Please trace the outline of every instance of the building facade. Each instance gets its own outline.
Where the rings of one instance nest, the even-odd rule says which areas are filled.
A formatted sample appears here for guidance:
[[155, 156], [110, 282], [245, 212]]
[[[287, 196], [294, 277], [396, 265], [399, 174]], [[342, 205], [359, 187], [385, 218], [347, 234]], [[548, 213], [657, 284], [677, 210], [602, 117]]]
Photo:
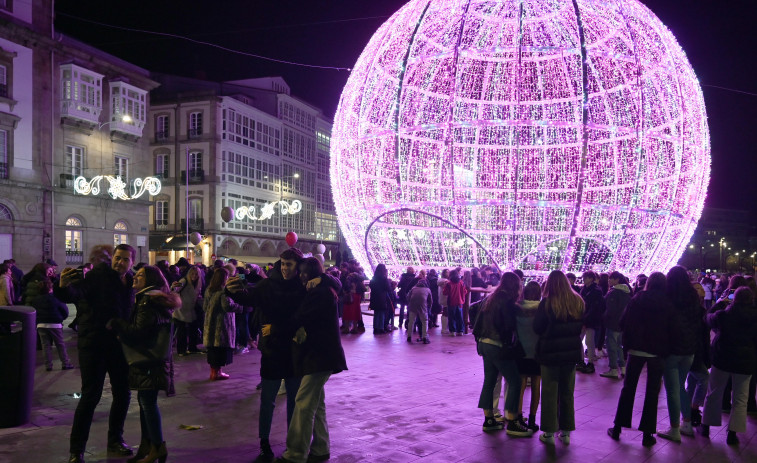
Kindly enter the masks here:
[[[325, 260], [334, 260], [339, 249], [339, 235], [328, 175], [331, 124], [318, 109], [290, 95], [289, 86], [279, 77], [220, 83], [156, 74], [152, 77], [161, 84], [153, 93], [148, 125], [155, 176], [162, 178], [164, 189], [152, 200], [150, 229], [150, 258], [152, 262], [164, 259], [174, 262], [181, 256], [209, 265], [216, 258], [236, 258], [241, 261], [264, 263], [275, 261], [279, 253], [288, 246], [283, 239], [290, 230], [299, 235], [298, 248], [316, 254], [320, 243], [326, 248]], [[233, 211], [233, 217], [222, 218], [225, 207]]]
[[[52, 1], [34, 0], [30, 2], [6, 2], [0, 8], [0, 166], [0, 260], [13, 257], [25, 272], [38, 262], [52, 258], [62, 267], [79, 265], [87, 260], [88, 249], [97, 244], [129, 243], [143, 250], [146, 259], [149, 215], [149, 191], [144, 191], [139, 180], [152, 173], [148, 141], [142, 137], [149, 105], [149, 93], [157, 84], [150, 79], [147, 71], [54, 31]], [[79, 192], [75, 191], [76, 178], [81, 178]]]

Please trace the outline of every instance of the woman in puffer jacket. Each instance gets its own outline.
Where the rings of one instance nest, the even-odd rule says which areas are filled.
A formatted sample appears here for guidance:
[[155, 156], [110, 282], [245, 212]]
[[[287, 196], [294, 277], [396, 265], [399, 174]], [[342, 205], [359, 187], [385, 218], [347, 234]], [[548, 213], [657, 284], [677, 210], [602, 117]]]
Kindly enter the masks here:
[[732, 407], [729, 418], [727, 442], [730, 446], [739, 444], [736, 432], [746, 432], [746, 411], [749, 382], [751, 375], [757, 367], [757, 310], [754, 306], [754, 295], [748, 287], [741, 287], [735, 290], [733, 302], [724, 310], [719, 310], [707, 316], [707, 323], [716, 334], [712, 342], [712, 364], [707, 393], [704, 404], [701, 435], [709, 437], [709, 426], [719, 426], [721, 422], [721, 407], [723, 395], [728, 379], [732, 378]]
[[[135, 348], [147, 350], [155, 346], [161, 328], [171, 323], [173, 311], [182, 304], [178, 295], [169, 292], [168, 285], [161, 271], [155, 266], [145, 266], [135, 273], [133, 287], [136, 293], [136, 305], [129, 322], [121, 319], [111, 319], [107, 326], [116, 332], [121, 342]], [[166, 359], [160, 359], [149, 365], [130, 365], [128, 376], [130, 390], [137, 390], [140, 411], [141, 441], [137, 454], [127, 461], [131, 463], [138, 461], [143, 462], [165, 461], [167, 454], [166, 446], [163, 439], [161, 417], [157, 401], [159, 390], [167, 391], [169, 387], [172, 358], [170, 352]]]

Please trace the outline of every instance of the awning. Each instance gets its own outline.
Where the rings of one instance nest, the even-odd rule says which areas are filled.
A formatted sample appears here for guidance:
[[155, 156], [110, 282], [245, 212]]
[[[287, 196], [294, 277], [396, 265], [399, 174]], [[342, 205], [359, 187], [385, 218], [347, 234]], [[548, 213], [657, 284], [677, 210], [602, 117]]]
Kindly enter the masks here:
[[[187, 235], [183, 234], [177, 235], [150, 235], [149, 240], [149, 250], [153, 251], [168, 250], [185, 250], [187, 247]], [[188, 247], [193, 250], [195, 246], [190, 242]]]

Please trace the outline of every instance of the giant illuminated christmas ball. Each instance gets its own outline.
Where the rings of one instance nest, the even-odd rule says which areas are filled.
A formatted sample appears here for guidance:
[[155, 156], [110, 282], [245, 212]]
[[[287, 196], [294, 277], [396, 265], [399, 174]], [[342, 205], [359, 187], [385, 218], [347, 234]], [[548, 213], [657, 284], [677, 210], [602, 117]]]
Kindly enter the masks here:
[[333, 127], [330, 175], [340, 226], [353, 254], [368, 269], [384, 262], [394, 276], [409, 266], [438, 268], [495, 264], [503, 269], [520, 268], [533, 276], [555, 269], [574, 272], [618, 270], [630, 275], [669, 268], [676, 263], [696, 226], [702, 209], [710, 173], [709, 136], [702, 94], [695, 73], [673, 35], [650, 10], [637, 0], [411, 0], [380, 27], [361, 54], [343, 91]]

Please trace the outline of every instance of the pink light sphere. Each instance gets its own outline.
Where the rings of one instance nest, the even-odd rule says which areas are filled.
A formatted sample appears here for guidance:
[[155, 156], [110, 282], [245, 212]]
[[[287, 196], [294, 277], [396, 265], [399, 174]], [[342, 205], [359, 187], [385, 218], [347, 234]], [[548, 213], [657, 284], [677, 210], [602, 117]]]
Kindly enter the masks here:
[[331, 179], [340, 226], [354, 256], [368, 269], [384, 262], [394, 276], [408, 266], [437, 268], [494, 264], [503, 269], [520, 268], [530, 275], [543, 275], [550, 271], [617, 270], [629, 275], [667, 269], [677, 262], [696, 227], [703, 206], [710, 173], [709, 134], [701, 89], [694, 72], [672, 33], [640, 1], [556, 0], [491, 1], [483, 0], [411, 0], [378, 29], [360, 56], [343, 91], [333, 127], [331, 151]]

